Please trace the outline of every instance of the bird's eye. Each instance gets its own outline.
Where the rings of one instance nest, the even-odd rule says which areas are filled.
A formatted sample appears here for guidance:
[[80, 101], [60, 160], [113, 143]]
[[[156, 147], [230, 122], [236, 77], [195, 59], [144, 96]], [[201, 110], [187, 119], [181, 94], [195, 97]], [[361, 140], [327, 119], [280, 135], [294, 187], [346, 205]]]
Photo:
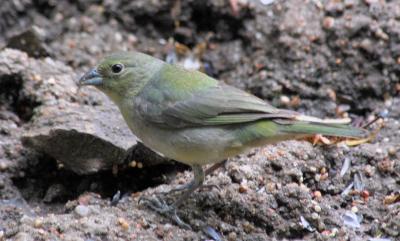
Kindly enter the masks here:
[[121, 64], [115, 64], [111, 66], [111, 69], [113, 73], [119, 73], [123, 70], [124, 66]]

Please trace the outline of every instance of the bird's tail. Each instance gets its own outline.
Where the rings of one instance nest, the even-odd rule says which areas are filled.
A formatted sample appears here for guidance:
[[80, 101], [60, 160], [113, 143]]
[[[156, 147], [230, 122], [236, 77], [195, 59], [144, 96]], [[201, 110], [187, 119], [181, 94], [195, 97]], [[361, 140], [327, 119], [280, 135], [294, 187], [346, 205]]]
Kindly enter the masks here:
[[298, 121], [294, 121], [290, 123], [281, 123], [278, 125], [281, 133], [296, 134], [302, 135], [301, 134], [307, 135], [320, 134], [328, 136], [342, 137], [357, 138], [365, 138], [369, 136], [369, 132], [366, 130], [361, 128], [353, 127], [349, 125], [341, 124], [335, 124], [314, 122]]

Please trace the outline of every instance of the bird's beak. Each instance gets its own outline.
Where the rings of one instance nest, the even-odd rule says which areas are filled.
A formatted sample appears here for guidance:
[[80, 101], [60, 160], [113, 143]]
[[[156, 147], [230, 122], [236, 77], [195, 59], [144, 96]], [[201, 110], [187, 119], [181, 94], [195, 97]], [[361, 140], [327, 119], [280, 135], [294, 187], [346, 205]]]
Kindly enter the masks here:
[[87, 85], [100, 86], [103, 84], [103, 80], [101, 76], [98, 72], [96, 68], [93, 68], [93, 69], [89, 71], [85, 74], [79, 79], [79, 86]]

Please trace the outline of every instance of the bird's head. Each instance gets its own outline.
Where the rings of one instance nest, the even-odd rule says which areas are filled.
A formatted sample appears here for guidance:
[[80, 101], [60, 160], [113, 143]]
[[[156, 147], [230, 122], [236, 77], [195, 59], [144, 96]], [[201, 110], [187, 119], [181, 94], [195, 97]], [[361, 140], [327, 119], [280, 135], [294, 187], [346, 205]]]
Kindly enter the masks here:
[[153, 74], [162, 67], [163, 62], [148, 55], [136, 52], [124, 52], [122, 53], [116, 53], [106, 57], [95, 67], [90, 70], [79, 79], [79, 86], [90, 85], [94, 86], [109, 96], [114, 102], [128, 94], [137, 94], [143, 86], [148, 82]]

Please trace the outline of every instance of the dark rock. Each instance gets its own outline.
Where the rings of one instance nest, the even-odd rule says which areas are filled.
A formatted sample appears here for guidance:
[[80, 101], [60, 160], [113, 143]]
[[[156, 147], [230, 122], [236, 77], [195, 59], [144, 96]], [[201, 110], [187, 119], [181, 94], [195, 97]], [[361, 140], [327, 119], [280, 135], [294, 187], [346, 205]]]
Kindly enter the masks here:
[[8, 40], [7, 47], [10, 48], [18, 49], [27, 53], [29, 56], [38, 58], [39, 57], [46, 57], [51, 55], [51, 51], [45, 42], [45, 30], [40, 28], [36, 26], [32, 26], [32, 27], [18, 34], [13, 36]]

